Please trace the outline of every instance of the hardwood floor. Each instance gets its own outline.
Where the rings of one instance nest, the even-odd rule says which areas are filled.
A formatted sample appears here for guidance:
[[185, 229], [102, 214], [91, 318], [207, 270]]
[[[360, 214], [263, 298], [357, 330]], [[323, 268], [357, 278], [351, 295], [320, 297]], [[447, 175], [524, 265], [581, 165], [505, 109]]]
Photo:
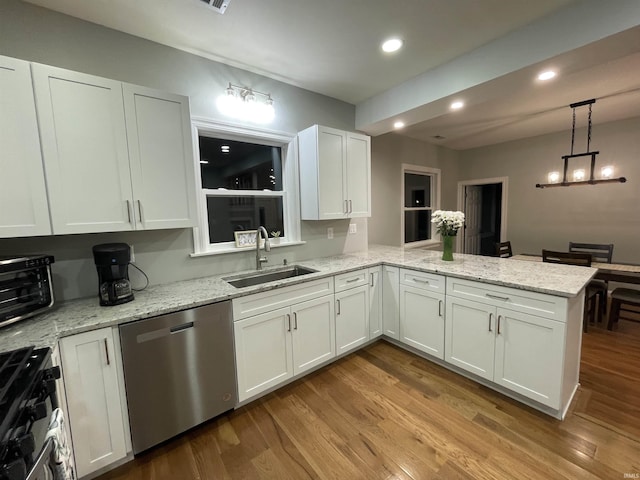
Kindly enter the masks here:
[[99, 480], [280, 479], [447, 479], [470, 478], [495, 479], [608, 479], [637, 478], [640, 473], [640, 324], [622, 321], [615, 332], [592, 326], [583, 337], [581, 386], [565, 420], [558, 421], [381, 340], [240, 409], [209, 422], [146, 453], [118, 469], [103, 475]]

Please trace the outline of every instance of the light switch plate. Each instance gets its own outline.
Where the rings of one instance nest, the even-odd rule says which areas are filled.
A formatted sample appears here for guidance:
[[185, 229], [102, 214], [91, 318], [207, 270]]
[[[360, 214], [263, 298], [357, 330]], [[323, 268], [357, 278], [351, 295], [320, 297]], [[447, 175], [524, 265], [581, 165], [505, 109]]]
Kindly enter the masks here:
[[357, 233], [357, 224], [353, 223], [350, 223], [349, 226], [349, 233], [353, 234]]
[[327, 230], [327, 239], [333, 239], [334, 237], [334, 231], [332, 227], [328, 227]]

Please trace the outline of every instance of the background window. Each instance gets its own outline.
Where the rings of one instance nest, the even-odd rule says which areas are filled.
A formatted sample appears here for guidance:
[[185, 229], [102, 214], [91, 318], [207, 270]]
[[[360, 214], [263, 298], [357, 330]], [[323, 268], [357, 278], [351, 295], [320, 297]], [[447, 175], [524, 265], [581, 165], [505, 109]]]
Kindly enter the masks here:
[[403, 165], [403, 205], [404, 245], [416, 246], [431, 243], [433, 239], [431, 213], [439, 208], [439, 170], [425, 167]]

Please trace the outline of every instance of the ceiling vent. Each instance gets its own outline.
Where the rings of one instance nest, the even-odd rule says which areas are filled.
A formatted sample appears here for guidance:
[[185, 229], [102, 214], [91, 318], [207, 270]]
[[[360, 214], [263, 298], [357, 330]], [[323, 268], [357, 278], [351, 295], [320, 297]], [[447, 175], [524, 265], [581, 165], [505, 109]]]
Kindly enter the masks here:
[[220, 14], [224, 14], [231, 0], [200, 0], [201, 2], [206, 4], [212, 9], [218, 13]]

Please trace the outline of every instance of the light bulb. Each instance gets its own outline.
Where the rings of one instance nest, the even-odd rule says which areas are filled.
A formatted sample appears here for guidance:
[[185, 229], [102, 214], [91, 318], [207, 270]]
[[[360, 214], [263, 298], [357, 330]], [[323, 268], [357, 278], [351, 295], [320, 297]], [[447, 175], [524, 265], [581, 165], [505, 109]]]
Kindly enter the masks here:
[[401, 121], [396, 121], [393, 125], [395, 129], [400, 129], [404, 127], [405, 125], [405, 123]]
[[614, 170], [613, 166], [605, 166], [601, 168], [601, 174], [602, 178], [611, 178], [613, 175]]
[[394, 52], [398, 50], [402, 47], [403, 43], [401, 39], [395, 38], [393, 38], [386, 41], [382, 44], [382, 50], [385, 52], [390, 53]]
[[450, 106], [451, 109], [456, 110], [460, 109], [464, 106], [464, 102], [460, 101], [454, 101]]
[[584, 180], [585, 176], [585, 170], [583, 169], [577, 169], [573, 171], [573, 180], [576, 181], [580, 181]]
[[560, 177], [560, 173], [556, 171], [552, 171], [554, 172], [549, 172], [548, 177], [549, 184], [550, 183], [556, 183], [559, 181]]

